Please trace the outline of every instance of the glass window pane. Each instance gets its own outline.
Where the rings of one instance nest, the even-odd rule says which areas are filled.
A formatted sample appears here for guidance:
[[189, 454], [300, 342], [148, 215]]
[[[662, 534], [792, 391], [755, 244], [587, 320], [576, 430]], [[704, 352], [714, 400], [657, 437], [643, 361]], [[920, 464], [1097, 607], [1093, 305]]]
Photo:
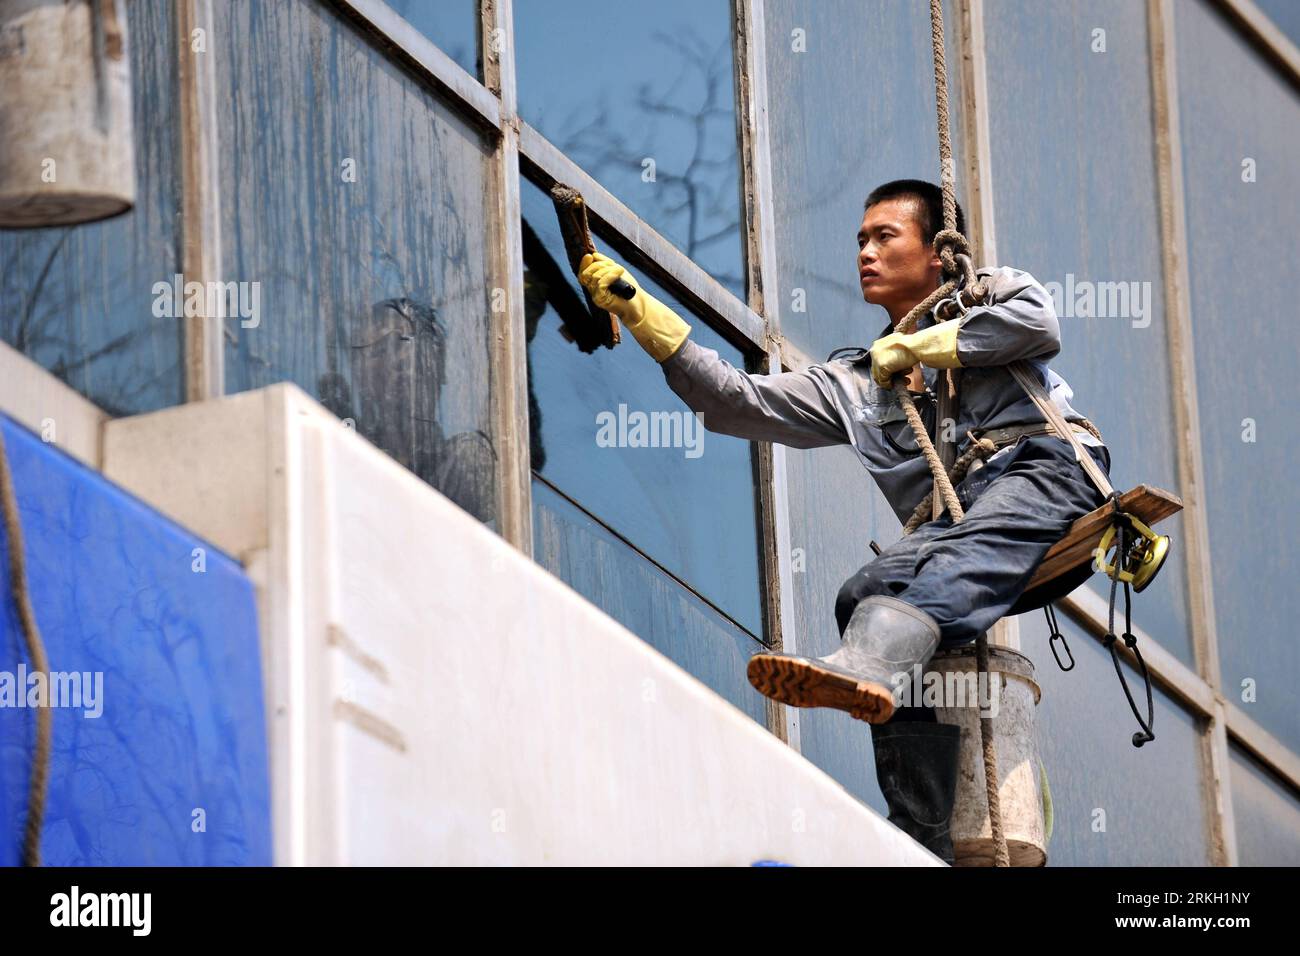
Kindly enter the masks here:
[[493, 209], [488, 144], [458, 116], [424, 90], [327, 8], [314, 4], [214, 4], [220, 59], [218, 87], [224, 269], [230, 279], [260, 283], [261, 320], [255, 327], [233, 318], [227, 323], [226, 390], [234, 392], [283, 381], [295, 382], [368, 439], [475, 516], [495, 527], [494, 444], [490, 422], [488, 321], [493, 287], [504, 285], [490, 273]]
[[[1059, 669], [1049, 647], [1050, 634], [1043, 611], [1018, 615], [1022, 651], [1035, 662], [1035, 676], [1043, 692], [1036, 717], [1040, 756], [1046, 767], [1054, 814], [1053, 832], [1047, 849], [1050, 866], [1163, 866], [1208, 865], [1207, 816], [1202, 802], [1203, 774], [1200, 758], [1202, 721], [1187, 712], [1153, 684], [1154, 740], [1137, 749], [1131, 743], [1132, 734], [1140, 729], [1117, 678], [1110, 652], [1063, 613], [1057, 613], [1057, 624], [1068, 644], [1076, 665], [1068, 673]], [[1126, 679], [1142, 717], [1146, 719], [1146, 697], [1140, 672], [1122, 663]]]
[[577, 0], [514, 4], [519, 108], [521, 116], [638, 215], [734, 294], [744, 299], [739, 164], [734, 97], [731, 5], [725, 0], [663, 0], [652, 5], [620, 4], [596, 6]]
[[[765, 20], [775, 227], [782, 334], [818, 362], [839, 346], [869, 344], [889, 318], [882, 308], [864, 302], [858, 276], [856, 238], [867, 194], [877, 185], [898, 178], [939, 179], [933, 67], [928, 4], [831, 0], [811, 4], [803, 0], [766, 0]], [[958, 179], [958, 200], [965, 207], [961, 130], [962, 117], [955, 2], [944, 2], [952, 139]]]
[[1295, 297], [1286, 239], [1300, 215], [1295, 172], [1300, 166], [1300, 95], [1206, 4], [1178, 3], [1175, 16], [1191, 298], [1200, 418], [1200, 449], [1204, 466], [1219, 651], [1224, 693], [1288, 746], [1300, 750], [1297, 687], [1300, 682], [1300, 647], [1293, 627], [1300, 610], [1292, 559], [1300, 526], [1285, 497], [1295, 485], [1294, 463], [1300, 440], [1300, 379], [1295, 372]]
[[[1051, 365], [1073, 388], [1072, 405], [1099, 427], [1112, 453], [1112, 483], [1122, 491], [1144, 482], [1179, 493], [1166, 325], [1145, 6], [1122, 0], [1048, 6], [1033, 0], [989, 0], [985, 7], [990, 124], [998, 250], [1001, 262], [1030, 272], [1055, 296], [1063, 346]], [[1194, 661], [1186, 607], [1185, 539], [1180, 515], [1156, 529], [1174, 538], [1174, 551], [1157, 579], [1134, 603], [1137, 624], [1190, 667]], [[1094, 576], [1089, 586], [1105, 591], [1105, 582]]]
[[763, 648], [761, 644], [631, 548], [540, 479], [533, 480], [534, 556], [537, 561], [619, 622], [755, 720], [765, 726], [765, 700], [747, 681], [746, 668], [749, 657]]
[[1236, 745], [1229, 747], [1231, 763], [1231, 790], [1238, 846], [1238, 866], [1300, 866], [1300, 796], [1248, 753]]
[[[529, 334], [528, 350], [533, 468], [657, 562], [683, 580], [755, 636], [762, 636], [759, 545], [752, 443], [703, 430], [694, 414], [666, 383], [663, 370], [624, 329], [619, 346], [585, 354], [561, 335], [560, 310], [585, 309], [580, 287], [569, 268], [551, 199], [526, 179], [522, 186], [525, 276]], [[692, 324], [691, 338], [743, 369], [744, 356], [635, 268], [638, 283]], [[648, 417], [660, 413], [669, 430], [651, 427], [644, 437], [654, 436], [658, 447], [632, 447], [634, 416]], [[621, 432], [628, 440], [620, 445], [609, 445]], [[671, 444], [658, 443], [662, 434]]]
[[389, 6], [434, 43], [472, 76], [482, 80], [482, 74], [478, 67], [478, 0], [439, 0], [435, 4], [425, 0], [387, 0]]
[[114, 416], [136, 414], [180, 403], [184, 396], [182, 361], [183, 331], [180, 319], [153, 316], [154, 283], [169, 283], [179, 271], [179, 162], [177, 154], [177, 87], [173, 4], [160, 0], [140, 0], [126, 5], [133, 94], [136, 203], [132, 211], [108, 221], [77, 226], [0, 232], [0, 337]]

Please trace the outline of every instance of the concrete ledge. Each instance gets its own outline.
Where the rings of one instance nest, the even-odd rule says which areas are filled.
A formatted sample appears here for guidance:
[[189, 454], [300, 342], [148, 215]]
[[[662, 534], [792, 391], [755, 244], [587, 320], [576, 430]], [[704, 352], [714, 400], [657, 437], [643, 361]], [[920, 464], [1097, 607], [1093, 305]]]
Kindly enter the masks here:
[[282, 386], [111, 422], [105, 426], [105, 473], [170, 516], [243, 558], [258, 588], [270, 720], [276, 861], [282, 864], [552, 864], [747, 865], [763, 858], [798, 865], [943, 865], [812, 764], [342, 424], [294, 386]]
[[102, 426], [109, 418], [104, 411], [58, 379], [47, 370], [7, 344], [0, 342], [0, 406], [8, 415], [34, 432], [45, 441], [55, 445], [90, 467], [99, 469], [101, 461], [100, 435]]

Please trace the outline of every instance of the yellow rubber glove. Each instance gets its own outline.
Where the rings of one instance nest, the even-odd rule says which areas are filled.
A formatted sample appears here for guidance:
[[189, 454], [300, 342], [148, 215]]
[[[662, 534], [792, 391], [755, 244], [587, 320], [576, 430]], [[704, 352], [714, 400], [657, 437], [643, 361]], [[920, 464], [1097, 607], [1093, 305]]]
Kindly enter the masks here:
[[959, 320], [950, 320], [910, 334], [891, 333], [875, 341], [870, 349], [873, 380], [883, 388], [890, 388], [893, 375], [911, 368], [919, 362], [931, 367], [949, 369], [962, 367], [958, 358], [956, 344]]
[[[691, 326], [674, 312], [640, 286], [628, 271], [610, 258], [599, 253], [589, 254], [582, 257], [579, 268], [579, 281], [589, 291], [597, 307], [616, 314], [640, 345], [658, 362], [662, 362], [676, 352], [691, 330]], [[637, 289], [635, 296], [629, 301], [609, 292], [609, 287], [618, 277], [623, 279]]]

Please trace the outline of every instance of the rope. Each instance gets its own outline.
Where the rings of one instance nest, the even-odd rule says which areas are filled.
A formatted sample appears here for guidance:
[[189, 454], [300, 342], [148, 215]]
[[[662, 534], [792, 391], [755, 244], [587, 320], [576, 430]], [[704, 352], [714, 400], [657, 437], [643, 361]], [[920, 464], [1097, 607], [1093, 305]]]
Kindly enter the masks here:
[[[941, 0], [930, 0], [930, 7], [944, 226], [935, 236], [934, 243], [943, 267], [943, 283], [905, 316], [896, 329], [903, 334], [911, 333], [921, 316], [931, 311], [940, 301], [958, 291], [961, 267], [973, 293], [980, 294], [966, 238], [956, 229], [955, 181], [949, 127], [946, 63]], [[900, 373], [894, 380], [894, 386], [918, 444], [930, 467], [935, 482], [928, 501], [932, 505], [935, 491], [942, 496], [955, 524], [963, 520], [964, 514], [950, 477], [927, 434], [923, 421], [906, 386], [906, 376]], [[1002, 826], [996, 757], [991, 718], [980, 715], [980, 725], [987, 800], [995, 852], [994, 866], [1010, 867], [1009, 851]], [[977, 638], [977, 666], [979, 674], [987, 676], [989, 656], [986, 632]], [[963, 456], [965, 469], [985, 447], [977, 442]], [[903, 530], [909, 534], [923, 522], [919, 508]], [[951, 375], [945, 369], [944, 376], [948, 395], [956, 394]]]
[[898, 392], [900, 403], [910, 424], [911, 424], [919, 446], [930, 467], [935, 483], [954, 518], [954, 522], [960, 521], [964, 516], [964, 511], [958, 500], [954, 487], [935, 448], [929, 438], [923, 421], [912, 399], [905, 386], [900, 386]]
[[[988, 438], [978, 438], [968, 429], [967, 436], [972, 440], [966, 451], [957, 459], [952, 468], [947, 474], [950, 484], [954, 486], [961, 483], [976, 460], [983, 461], [990, 457], [1001, 447]], [[903, 528], [904, 535], [911, 533], [932, 518], [933, 489], [918, 504]], [[1100, 441], [1104, 441], [1100, 432], [1090, 420], [1081, 417], [1076, 423], [1082, 426]]]
[[[43, 673], [46, 678], [47, 696], [49, 687], [49, 666], [28, 593], [21, 523], [2, 432], [0, 432], [0, 502], [8, 547], [11, 593], [15, 603], [33, 671]], [[40, 866], [40, 842], [47, 792], [50, 756], [52, 747], [52, 712], [47, 698], [37, 710], [37, 729], [21, 858], [23, 866]]]
[[[968, 448], [957, 460], [947, 477], [950, 484], [954, 486], [962, 481], [968, 472], [971, 465], [977, 460], [984, 461], [997, 450], [997, 446], [992, 440], [985, 438], [977, 438], [968, 430], [972, 443]], [[931, 518], [933, 495], [933, 489], [917, 506], [903, 529], [903, 534], [910, 534]]]
[[[982, 753], [992, 840], [995, 848], [994, 867], [1010, 867], [1009, 851], [1003, 828], [1000, 807], [1000, 793], [998, 783], [997, 759], [992, 728], [992, 718], [980, 716]], [[987, 675], [989, 671], [989, 648], [985, 632], [976, 642], [977, 669], [980, 674]]]

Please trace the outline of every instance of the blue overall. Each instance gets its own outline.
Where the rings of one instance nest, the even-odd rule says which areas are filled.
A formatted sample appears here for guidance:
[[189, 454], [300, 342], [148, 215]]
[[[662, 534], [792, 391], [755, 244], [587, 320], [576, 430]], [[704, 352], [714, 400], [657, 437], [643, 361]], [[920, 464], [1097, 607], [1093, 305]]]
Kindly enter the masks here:
[[[928, 612], [940, 625], [941, 648], [970, 643], [1004, 616], [1033, 610], [1071, 591], [1093, 573], [1091, 563], [1028, 593], [1023, 592], [1046, 552], [1066, 534], [1075, 520], [1099, 507], [1105, 500], [1078, 463], [1070, 443], [1051, 435], [1021, 437], [1014, 447], [954, 486], [965, 515], [955, 526], [948, 511], [890, 545], [843, 584], [836, 599], [836, 619], [842, 635], [858, 602], [871, 595], [894, 596]], [[1105, 447], [1084, 446], [1107, 474], [1111, 457]]]

